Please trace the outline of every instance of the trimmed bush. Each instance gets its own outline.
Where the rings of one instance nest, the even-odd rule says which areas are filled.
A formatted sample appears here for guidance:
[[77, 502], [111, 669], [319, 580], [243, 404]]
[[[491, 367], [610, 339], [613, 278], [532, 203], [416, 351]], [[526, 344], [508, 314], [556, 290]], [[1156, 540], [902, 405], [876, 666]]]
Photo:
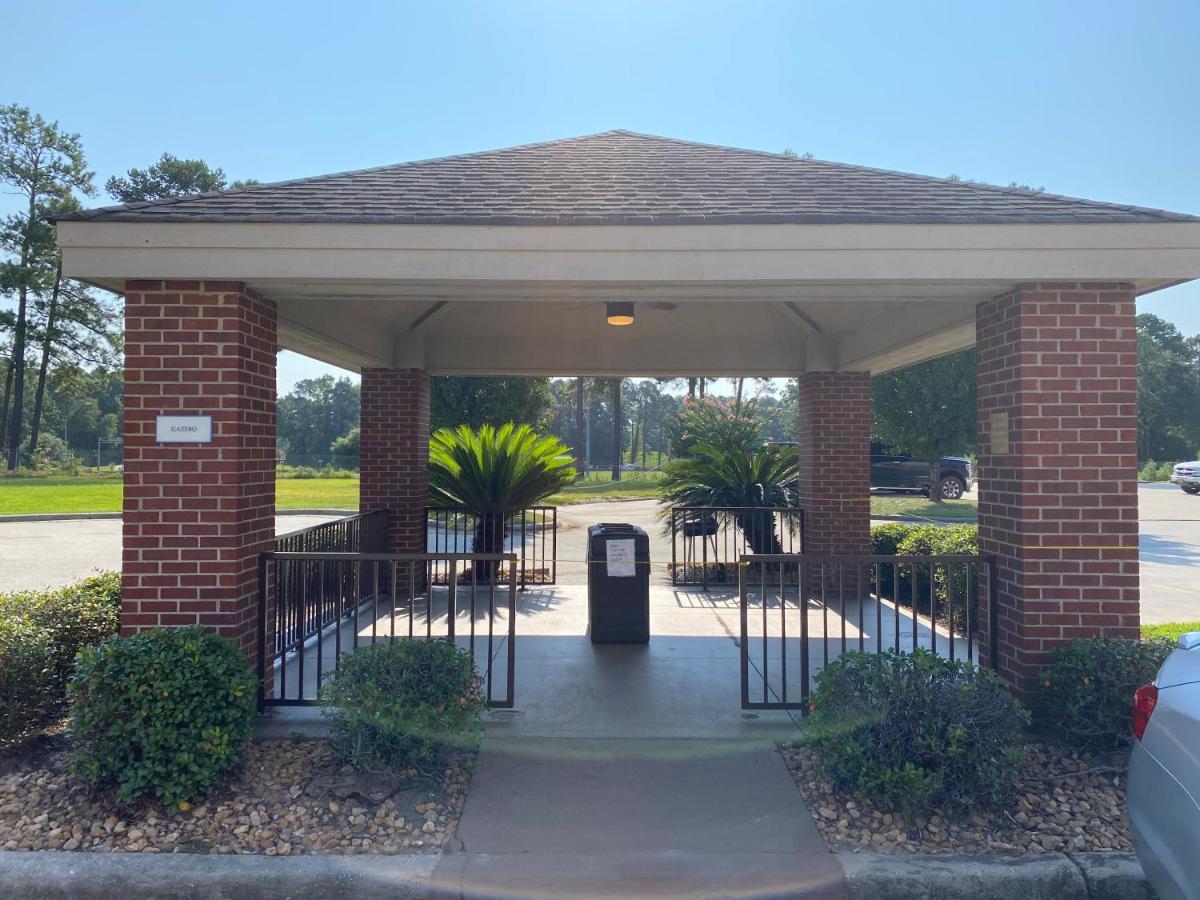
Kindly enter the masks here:
[[1173, 473], [1174, 468], [1174, 464], [1170, 462], [1158, 462], [1151, 460], [1143, 464], [1138, 473], [1138, 480], [1146, 482], [1169, 482]]
[[1172, 642], [1161, 640], [1136, 640], [1124, 638], [1092, 638], [1073, 641], [1055, 648], [1040, 677], [1038, 725], [1067, 743], [1080, 748], [1113, 749], [1128, 745], [1133, 739], [1130, 716], [1133, 693], [1140, 685], [1153, 681], [1159, 668], [1173, 648]]
[[179, 807], [203, 797], [219, 777], [237, 765], [254, 728], [257, 680], [240, 650], [230, 641], [197, 627], [147, 630], [126, 638], [113, 638], [81, 651], [70, 687], [72, 703], [72, 768], [77, 774], [98, 787], [113, 788], [119, 801], [130, 802], [146, 796]]
[[39, 592], [19, 592], [0, 595], [0, 743], [21, 740], [62, 714], [66, 688], [79, 648], [97, 643], [118, 631], [120, 608], [120, 576], [115, 572], [92, 577], [58, 590]]
[[978, 526], [973, 524], [958, 524], [946, 526], [928, 525], [914, 527], [897, 545], [896, 555], [973, 555], [978, 553]]
[[61, 706], [62, 687], [56, 676], [53, 646], [46, 635], [24, 620], [8, 618], [0, 620], [0, 744], [16, 741], [29, 736], [46, 723]]
[[331, 725], [331, 744], [340, 758], [358, 771], [394, 773], [413, 768], [427, 770], [442, 765], [453, 751], [475, 748], [482, 732], [481, 713], [486, 704], [470, 653], [443, 639], [384, 641], [361, 648], [340, 659], [337, 670], [323, 686], [321, 698]]
[[906, 538], [915, 529], [921, 526], [899, 522], [891, 522], [872, 527], [870, 532], [872, 549], [872, 555], [895, 555], [900, 542]]
[[[967, 624], [966, 598], [978, 599], [977, 575], [974, 570], [956, 566], [948, 570], [942, 566], [936, 569], [932, 595], [936, 606], [932, 606], [928, 567], [904, 565], [899, 567], [898, 579], [890, 564], [880, 564], [880, 591], [885, 596], [926, 615], [935, 611], [939, 620], [944, 622], [953, 614], [955, 628], [965, 628]], [[979, 553], [977, 524], [961, 524], [945, 526], [904, 523], [890, 523], [871, 528], [872, 552], [879, 555], [922, 556], [971, 556]], [[972, 621], [976, 621], [978, 610], [974, 606], [969, 610]], [[897, 586], [899, 597], [892, 597]]]
[[118, 631], [120, 622], [121, 578], [119, 573], [111, 572], [93, 576], [57, 590], [41, 592], [22, 592], [0, 595], [0, 619], [19, 619], [28, 623], [47, 638], [53, 649], [55, 671], [64, 686], [72, 671], [77, 654], [82, 647], [96, 644]]
[[1023, 756], [1020, 744], [1029, 715], [993, 671], [975, 669], [961, 661], [949, 661], [922, 649], [909, 653], [846, 653], [822, 669], [812, 701], [809, 740], [820, 755], [823, 767], [835, 785], [899, 810], [906, 820], [941, 809], [963, 811], [978, 805], [996, 805], [1010, 797]]

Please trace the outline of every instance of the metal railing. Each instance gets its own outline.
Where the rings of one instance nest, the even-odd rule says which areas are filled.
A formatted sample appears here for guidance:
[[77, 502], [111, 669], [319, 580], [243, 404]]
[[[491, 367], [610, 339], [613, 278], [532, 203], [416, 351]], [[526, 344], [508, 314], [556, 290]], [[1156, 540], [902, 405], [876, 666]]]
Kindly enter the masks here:
[[[277, 655], [286, 648], [307, 640], [346, 612], [332, 598], [347, 598], [349, 586], [338, 581], [346, 575], [335, 570], [309, 566], [293, 573], [293, 577], [275, 586], [280, 608], [289, 612], [274, 633], [274, 651]], [[387, 551], [388, 535], [388, 514], [385, 509], [323, 523], [277, 536], [274, 543], [275, 553], [378, 553]], [[331, 598], [327, 603], [299, 605], [298, 598], [301, 593], [307, 595]]]
[[[426, 551], [437, 554], [458, 554], [471, 553], [481, 548], [485, 553], [508, 553], [516, 556], [517, 578], [519, 586], [556, 584], [557, 577], [557, 506], [535, 506], [494, 516], [485, 517], [451, 507], [428, 507]], [[439, 565], [432, 572], [433, 583], [446, 585], [449, 574], [446, 565]], [[459, 572], [459, 577], [465, 581], [474, 576], [483, 582], [497, 575], [486, 569], [481, 573]], [[507, 571], [501, 568], [497, 577], [507, 579]]]
[[[315, 704], [324, 681], [334, 672], [342, 655], [377, 641], [405, 639], [447, 639], [468, 650], [474, 660], [489, 707], [512, 707], [514, 699], [517, 568], [514, 554], [408, 554], [281, 551], [261, 554], [259, 574], [259, 706]], [[482, 583], [472, 575], [465, 585], [456, 577], [460, 571], [477, 573], [486, 562], [507, 572], [507, 580]], [[444, 587], [433, 584], [433, 572], [444, 568], [450, 576]], [[498, 663], [505, 667], [501, 677], [494, 672]]]
[[273, 549], [277, 552], [383, 552], [387, 550], [388, 532], [388, 513], [385, 508], [371, 512], [342, 518], [276, 536]]
[[669, 510], [671, 545], [670, 577], [673, 586], [736, 586], [739, 582], [739, 560], [744, 554], [767, 553], [795, 554], [802, 552], [804, 513], [802, 508], [676, 506]]
[[995, 583], [993, 559], [983, 556], [815, 556], [779, 554], [742, 555], [739, 568], [741, 697], [743, 709], [807, 709], [812, 677], [845, 651], [881, 653], [890, 649], [899, 652], [925, 648], [948, 658], [979, 664], [996, 659], [996, 610], [989, 593]]

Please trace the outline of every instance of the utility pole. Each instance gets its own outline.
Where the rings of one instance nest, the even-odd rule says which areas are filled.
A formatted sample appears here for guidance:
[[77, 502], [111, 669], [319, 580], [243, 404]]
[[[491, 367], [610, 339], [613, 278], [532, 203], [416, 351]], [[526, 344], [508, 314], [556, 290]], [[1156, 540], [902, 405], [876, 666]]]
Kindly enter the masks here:
[[621, 404], [621, 391], [623, 378], [613, 379], [612, 400], [613, 424], [613, 447], [612, 478], [613, 482], [621, 480], [623, 426]]
[[575, 413], [576, 421], [576, 467], [581, 477], [585, 474], [587, 468], [585, 426], [585, 413], [584, 404], [585, 398], [584, 379], [581, 375], [576, 381]]

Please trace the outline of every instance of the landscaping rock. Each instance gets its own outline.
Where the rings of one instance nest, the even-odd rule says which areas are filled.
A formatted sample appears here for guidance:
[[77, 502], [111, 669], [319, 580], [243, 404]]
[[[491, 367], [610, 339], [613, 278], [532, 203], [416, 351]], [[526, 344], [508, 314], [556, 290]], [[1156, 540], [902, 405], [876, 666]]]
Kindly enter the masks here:
[[61, 750], [0, 776], [0, 846], [7, 850], [68, 850], [114, 852], [298, 855], [317, 853], [413, 853], [440, 849], [453, 839], [469, 781], [469, 759], [457, 756], [438, 777], [427, 777], [411, 771], [399, 777], [364, 776], [342, 770], [325, 741], [271, 741], [248, 746], [240, 773], [214, 791], [200, 806], [171, 810], [147, 803], [126, 807], [94, 794], [88, 785], [69, 773]]
[[954, 817], [937, 815], [905, 823], [896, 810], [878, 806], [870, 799], [839, 792], [821, 772], [817, 753], [808, 747], [786, 747], [780, 750], [821, 834], [833, 849], [867, 848], [890, 853], [933, 853], [1033, 855], [1055, 853], [1085, 854], [1100, 851], [1132, 851], [1125, 810], [1123, 754], [1074, 754], [1046, 744], [1031, 744], [1014, 799], [1005, 810], [976, 810]]

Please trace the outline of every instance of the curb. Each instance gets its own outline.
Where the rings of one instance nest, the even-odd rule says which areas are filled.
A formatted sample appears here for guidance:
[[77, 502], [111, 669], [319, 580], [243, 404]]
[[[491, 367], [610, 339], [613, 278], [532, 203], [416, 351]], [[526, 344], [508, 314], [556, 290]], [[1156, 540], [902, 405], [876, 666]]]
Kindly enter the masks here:
[[1154, 900], [1155, 896], [1134, 854], [1109, 852], [1070, 854], [1053, 853], [1020, 857], [953, 855], [896, 855], [864, 852], [835, 854], [846, 874], [847, 894], [853, 900], [956, 900], [967, 896], [973, 900], [1064, 900]]
[[61, 513], [27, 514], [6, 515], [0, 516], [0, 524], [9, 523], [78, 520], [101, 519], [121, 519], [123, 514], [119, 512], [96, 512], [92, 513]]
[[305, 508], [297, 509], [289, 508], [287, 509], [276, 509], [275, 516], [302, 515], [328, 515], [351, 516], [359, 514], [357, 510], [324, 508]]
[[[124, 514], [120, 512], [96, 512], [92, 513], [57, 513], [0, 515], [0, 524], [11, 523], [80, 520], [101, 519], [121, 519]], [[276, 516], [325, 515], [348, 516], [357, 515], [356, 511], [344, 509], [289, 509], [276, 509]]]
[[966, 524], [977, 524], [977, 519], [953, 518], [938, 518], [901, 515], [879, 515], [873, 514], [869, 517], [873, 520], [893, 521], [941, 525]]
[[[256, 855], [93, 853], [70, 851], [4, 851], [0, 853], [0, 895], [61, 900], [122, 900], [143, 896], [174, 900], [290, 900], [305, 897], [398, 900], [462, 895], [460, 869], [479, 854], [353, 855], [305, 855], [284, 857]], [[845, 874], [846, 896], [855, 900], [1010, 900], [1152, 900], [1155, 896], [1133, 853], [1046, 854], [1032, 857], [897, 855], [864, 852], [834, 854]], [[621, 869], [620, 855], [599, 854], [603, 870], [590, 873], [593, 886], [600, 886]], [[726, 872], [730, 889], [742, 879]], [[439, 864], [457, 861], [438, 876]]]
[[287, 856], [190, 854], [96, 853], [69, 851], [4, 851], [0, 853], [0, 896], [57, 900], [128, 900], [133, 897], [152, 897], [160, 900], [292, 900], [296, 898], [361, 898], [365, 900], [399, 900], [434, 897], [433, 875], [441, 854], [396, 855], [313, 855]]

